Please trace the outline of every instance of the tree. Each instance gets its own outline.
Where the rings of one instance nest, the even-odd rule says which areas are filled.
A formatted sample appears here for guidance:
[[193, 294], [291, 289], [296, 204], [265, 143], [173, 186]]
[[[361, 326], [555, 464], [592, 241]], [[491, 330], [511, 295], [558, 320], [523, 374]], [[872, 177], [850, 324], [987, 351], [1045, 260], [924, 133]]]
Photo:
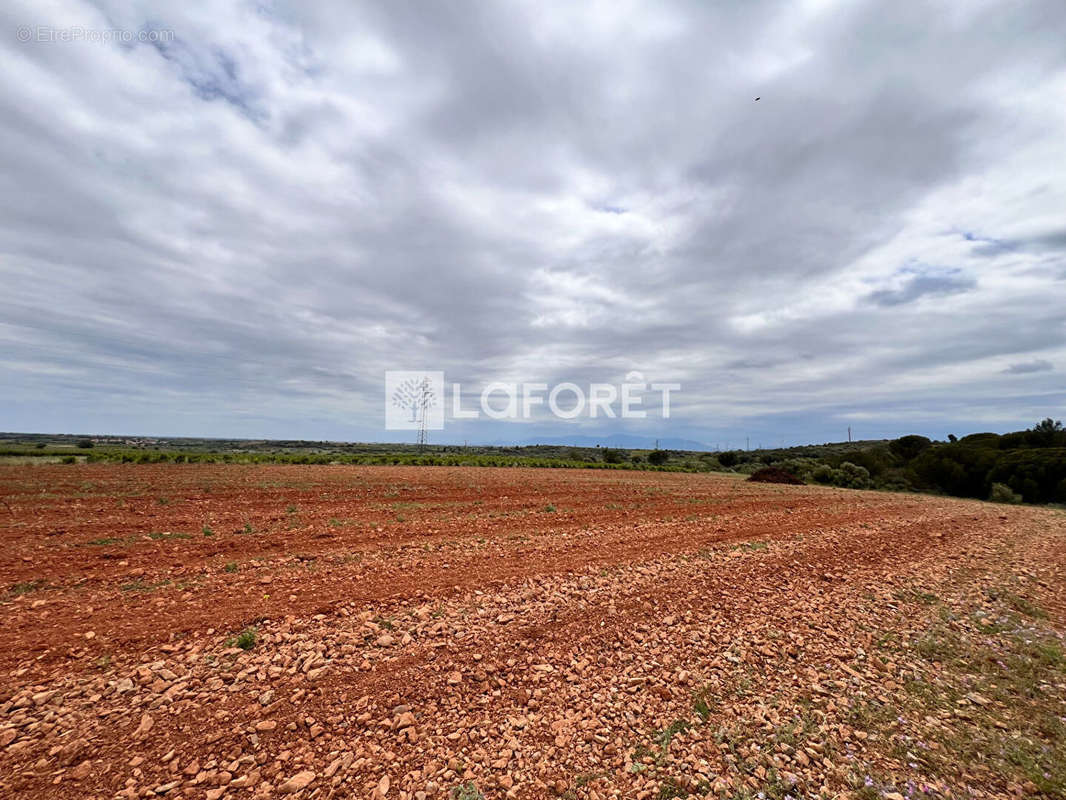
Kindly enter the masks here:
[[1041, 422], [1034, 426], [1033, 430], [1034, 432], [1050, 434], [1058, 433], [1063, 431], [1063, 423], [1060, 421], [1054, 421], [1049, 417], [1041, 421]]
[[728, 468], [734, 466], [738, 460], [738, 454], [734, 451], [724, 451], [717, 455], [718, 462], [724, 467]]
[[926, 437], [918, 435], [908, 435], [894, 440], [889, 443], [889, 449], [895, 455], [905, 461], [910, 461], [932, 445], [932, 441]]
[[654, 450], [648, 454], [647, 459], [650, 464], [660, 466], [666, 463], [669, 458], [669, 452], [664, 450]]
[[82, 439], [77, 442], [77, 447], [83, 449], [87, 449], [92, 448], [95, 446], [94, 442], [90, 439]]
[[1033, 443], [1038, 446], [1054, 446], [1059, 443], [1066, 444], [1066, 432], [1064, 432], [1062, 421], [1055, 421], [1049, 417], [1034, 425], [1030, 432], [1030, 438]]

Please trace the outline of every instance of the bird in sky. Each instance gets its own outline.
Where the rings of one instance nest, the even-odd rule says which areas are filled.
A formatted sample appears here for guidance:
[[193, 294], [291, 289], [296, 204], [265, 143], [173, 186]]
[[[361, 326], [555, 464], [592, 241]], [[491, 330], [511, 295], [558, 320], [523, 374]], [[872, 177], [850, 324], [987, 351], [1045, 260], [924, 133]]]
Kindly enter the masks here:
[[760, 100], [760, 97], [756, 97], [755, 100], [756, 102]]

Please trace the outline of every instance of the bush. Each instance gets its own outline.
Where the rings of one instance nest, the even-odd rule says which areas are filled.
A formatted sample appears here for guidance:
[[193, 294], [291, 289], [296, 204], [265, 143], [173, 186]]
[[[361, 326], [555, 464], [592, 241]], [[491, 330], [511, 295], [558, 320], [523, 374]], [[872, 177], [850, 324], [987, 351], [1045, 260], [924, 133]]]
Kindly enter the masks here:
[[755, 471], [749, 476], [748, 481], [756, 482], [775, 483], [797, 485], [803, 485], [804, 482], [790, 473], [776, 467], [764, 467]]
[[82, 439], [77, 442], [77, 447], [81, 449], [89, 449], [94, 447], [95, 443], [90, 439]]
[[1025, 449], [1001, 453], [986, 476], [988, 484], [1003, 483], [1013, 491], [1022, 495], [1024, 501], [1032, 503], [1066, 502], [1066, 448], [1044, 448], [1040, 449]]
[[991, 491], [988, 499], [992, 502], [1014, 504], [1022, 503], [1022, 496], [1016, 493], [1008, 486], [1002, 483], [992, 483]]
[[255, 647], [257, 636], [257, 630], [253, 627], [248, 627], [243, 630], [233, 639], [226, 643], [231, 646], [235, 646], [247, 651]]
[[959, 443], [941, 445], [927, 450], [911, 463], [919, 483], [919, 488], [943, 492], [952, 496], [983, 498], [988, 494], [988, 475], [1000, 452], [986, 447], [966, 444], [965, 437]]
[[916, 457], [925, 450], [932, 446], [931, 440], [926, 437], [918, 435], [908, 435], [889, 442], [889, 448], [893, 455], [897, 456], [905, 461], [909, 461]]
[[959, 440], [959, 444], [974, 447], [994, 448], [997, 449], [1000, 447], [1000, 435], [992, 432], [985, 432], [966, 435]]
[[738, 454], [734, 451], [726, 451], [717, 454], [718, 462], [724, 467], [729, 468], [735, 466], [739, 459]]
[[839, 485], [856, 489], [869, 488], [870, 484], [870, 472], [865, 467], [849, 462], [844, 462], [840, 465], [839, 472], [841, 473], [843, 482]]
[[604, 449], [603, 454], [603, 460], [605, 463], [614, 464], [622, 463], [624, 461], [625, 455], [622, 450], [610, 449]]
[[669, 452], [664, 450], [654, 450], [647, 455], [648, 463], [659, 466], [665, 464], [669, 458]]

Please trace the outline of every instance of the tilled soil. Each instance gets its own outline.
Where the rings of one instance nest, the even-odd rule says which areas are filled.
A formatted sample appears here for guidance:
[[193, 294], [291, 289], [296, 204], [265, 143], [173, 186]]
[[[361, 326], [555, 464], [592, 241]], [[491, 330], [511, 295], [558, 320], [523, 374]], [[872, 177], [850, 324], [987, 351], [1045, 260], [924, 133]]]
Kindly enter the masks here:
[[[1057, 718], [1066, 720], [1058, 632], [1066, 607], [1066, 516], [1062, 512], [920, 496], [746, 483], [732, 476], [556, 470], [216, 465], [81, 465], [0, 467], [0, 621], [5, 631], [0, 663], [0, 797], [225, 797], [568, 798], [773, 797], [1056, 796]], [[952, 755], [981, 738], [989, 752]], [[1029, 671], [1018, 670], [1015, 656], [1035, 659]]]

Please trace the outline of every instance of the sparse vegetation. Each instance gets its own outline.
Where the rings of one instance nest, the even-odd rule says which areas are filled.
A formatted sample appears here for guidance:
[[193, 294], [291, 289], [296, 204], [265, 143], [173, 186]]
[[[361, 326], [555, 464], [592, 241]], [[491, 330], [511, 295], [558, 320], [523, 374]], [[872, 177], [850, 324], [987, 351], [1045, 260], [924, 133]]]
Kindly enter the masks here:
[[484, 794], [479, 790], [474, 782], [466, 782], [453, 788], [449, 794], [450, 800], [485, 800]]
[[36, 591], [47, 584], [42, 578], [35, 580], [18, 582], [12, 585], [9, 589], [9, 594], [16, 596], [26, 595]]

